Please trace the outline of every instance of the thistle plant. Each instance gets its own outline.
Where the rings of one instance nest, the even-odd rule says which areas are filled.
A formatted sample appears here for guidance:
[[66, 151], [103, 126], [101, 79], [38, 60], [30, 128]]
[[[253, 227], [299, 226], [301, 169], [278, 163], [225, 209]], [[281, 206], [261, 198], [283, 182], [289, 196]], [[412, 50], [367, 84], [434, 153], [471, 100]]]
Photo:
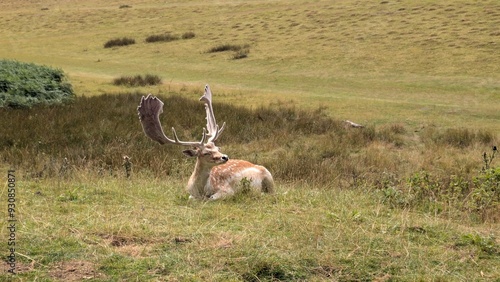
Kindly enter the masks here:
[[483, 158], [484, 164], [483, 171], [485, 171], [489, 169], [497, 151], [497, 147], [493, 145], [491, 154], [488, 155], [485, 151], [483, 154]]
[[125, 155], [124, 157], [123, 155], [123, 161], [124, 159], [123, 165], [125, 169], [126, 177], [130, 179], [132, 167], [132, 164], [130, 160], [131, 158]]

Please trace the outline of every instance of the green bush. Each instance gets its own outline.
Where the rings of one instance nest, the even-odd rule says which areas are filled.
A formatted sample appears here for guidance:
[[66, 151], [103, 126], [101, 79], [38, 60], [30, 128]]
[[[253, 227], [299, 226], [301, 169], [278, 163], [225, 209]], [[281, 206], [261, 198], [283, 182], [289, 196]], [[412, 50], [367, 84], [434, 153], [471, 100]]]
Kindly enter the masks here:
[[444, 212], [446, 208], [454, 207], [472, 214], [479, 215], [483, 220], [487, 220], [490, 215], [500, 212], [500, 168], [489, 168], [478, 173], [478, 175], [468, 179], [462, 176], [451, 176], [447, 179], [432, 174], [426, 171], [417, 172], [409, 177], [406, 184], [394, 183], [390, 181], [384, 184], [381, 190], [382, 194], [383, 202], [392, 207], [407, 208], [418, 208], [428, 212], [437, 213]]
[[249, 53], [249, 49], [242, 49], [238, 51], [233, 54], [232, 59], [236, 60], [239, 59], [247, 58]]
[[243, 45], [225, 44], [221, 44], [223, 45], [218, 45], [211, 48], [206, 52], [211, 53], [215, 53], [219, 52], [232, 51], [237, 52], [243, 49], [247, 49], [250, 47], [247, 44], [242, 46]]
[[156, 85], [161, 84], [162, 81], [160, 77], [156, 75], [146, 74], [144, 77], [140, 75], [132, 76], [124, 76], [114, 79], [113, 84], [118, 86], [122, 85], [130, 87], [144, 86], [151, 85]]
[[195, 37], [195, 33], [193, 32], [186, 32], [182, 35], [182, 39], [191, 39]]
[[165, 33], [167, 34], [152, 35], [147, 37], [145, 40], [147, 43], [162, 42], [168, 42], [177, 40], [180, 38], [176, 35], [171, 34], [169, 33]]
[[186, 32], [179, 36], [168, 32], [164, 34], [151, 35], [149, 36], [144, 40], [148, 43], [163, 42], [168, 42], [175, 41], [181, 39], [191, 39], [195, 37], [195, 33], [193, 32]]
[[9, 60], [0, 60], [0, 107], [10, 107], [14, 108], [29, 107], [38, 104], [56, 104], [66, 102], [73, 99], [74, 95], [71, 84], [67, 80], [62, 70], [33, 64]]
[[247, 58], [250, 51], [249, 48], [251, 47], [247, 44], [243, 45], [227, 44], [223, 44], [212, 47], [206, 52], [208, 53], [217, 53], [221, 52], [232, 51], [233, 53], [231, 57], [231, 59], [236, 60], [240, 59]]
[[135, 39], [125, 37], [123, 38], [113, 39], [108, 41], [104, 44], [104, 48], [109, 48], [121, 46], [125, 46], [133, 44], [136, 44]]
[[495, 168], [490, 168], [484, 171], [473, 179], [473, 188], [467, 200], [467, 207], [472, 211], [476, 211], [480, 212], [484, 215], [486, 215], [485, 211], [495, 209], [500, 210], [500, 167]]
[[500, 245], [497, 243], [496, 238], [491, 235], [487, 236], [483, 236], [479, 234], [469, 234], [471, 233], [460, 236], [459, 241], [455, 245], [456, 247], [471, 246], [475, 246], [479, 250], [479, 254], [483, 257], [493, 256], [500, 255]]
[[467, 128], [450, 128], [443, 131], [439, 131], [434, 128], [427, 128], [423, 133], [422, 137], [424, 142], [429, 143], [433, 143], [439, 145], [446, 145], [457, 148], [466, 148], [476, 143], [487, 144], [491, 143], [494, 139], [494, 135], [490, 132], [482, 130], [475, 130]]

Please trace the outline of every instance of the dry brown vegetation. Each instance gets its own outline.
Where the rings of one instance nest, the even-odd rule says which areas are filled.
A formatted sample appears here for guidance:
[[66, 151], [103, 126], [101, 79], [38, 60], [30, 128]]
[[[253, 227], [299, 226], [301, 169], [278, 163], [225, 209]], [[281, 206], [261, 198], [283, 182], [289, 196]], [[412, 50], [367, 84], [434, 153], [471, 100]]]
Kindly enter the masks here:
[[[306, 183], [327, 188], [377, 187], [387, 192], [408, 193], [406, 181], [421, 174], [428, 175], [426, 179], [417, 179], [421, 189], [432, 189], [434, 193], [446, 195], [444, 199], [435, 195], [435, 200], [443, 204], [439, 211], [450, 209], [459, 202], [447, 203], [448, 196], [458, 197], [457, 201], [463, 201], [474, 188], [473, 180], [478, 176], [483, 165], [482, 152], [490, 152], [498, 137], [488, 131], [463, 128], [453, 128], [441, 131], [433, 127], [423, 128], [418, 132], [408, 132], [403, 125], [397, 124], [381, 127], [352, 128], [345, 122], [332, 119], [325, 114], [325, 110], [305, 111], [279, 104], [253, 110], [222, 104], [216, 104], [218, 119], [229, 123], [220, 144], [231, 157], [249, 160], [270, 167], [277, 180], [283, 183]], [[132, 158], [135, 172], [139, 174], [150, 172], [155, 176], [176, 175], [183, 178], [189, 175], [192, 165], [189, 161], [184, 161], [176, 146], [157, 146], [143, 135], [135, 110], [141, 94], [123, 94], [117, 95], [104, 95], [88, 98], [80, 97], [74, 104], [50, 107], [39, 107], [23, 111], [1, 109], [0, 113], [12, 117], [4, 120], [4, 137], [1, 143], [1, 156], [9, 164], [24, 171], [32, 178], [70, 177], [76, 171], [100, 174], [123, 175], [122, 156], [126, 155]], [[166, 114], [162, 115], [163, 125], [178, 128], [183, 139], [198, 139], [203, 125], [203, 106], [198, 102], [178, 96], [170, 96], [165, 99]], [[425, 202], [424, 195], [412, 202], [403, 197], [392, 199], [398, 195], [388, 195], [391, 204], [414, 205], [421, 201]], [[494, 204], [479, 210], [488, 214], [498, 211]], [[457, 185], [461, 185], [455, 196], [450, 189]], [[9, 128], [9, 124], [15, 124], [24, 130]], [[475, 210], [475, 206], [465, 209], [470, 212]]]

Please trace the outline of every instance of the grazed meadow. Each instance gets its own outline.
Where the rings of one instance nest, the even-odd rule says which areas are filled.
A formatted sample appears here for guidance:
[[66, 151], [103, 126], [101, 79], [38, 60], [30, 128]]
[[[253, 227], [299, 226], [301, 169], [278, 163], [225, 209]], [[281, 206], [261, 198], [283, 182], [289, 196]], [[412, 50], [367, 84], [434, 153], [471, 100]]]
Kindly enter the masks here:
[[[149, 281], [468, 281], [475, 280], [496, 281], [500, 278], [499, 205], [499, 155], [487, 162], [499, 140], [500, 70], [499, 45], [500, 5], [495, 1], [375, 1], [367, 3], [354, 1], [172, 1], [165, 3], [134, 0], [126, 3], [114, 1], [1, 1], [0, 6], [0, 58], [45, 64], [65, 70], [78, 96], [74, 102], [59, 106], [41, 106], [30, 109], [1, 109], [0, 166], [4, 174], [16, 168], [18, 189], [17, 276], [1, 274], [0, 279], [34, 280]], [[222, 202], [190, 202], [183, 188], [194, 164], [172, 146], [160, 146], [144, 137], [135, 111], [141, 95], [151, 92], [166, 101], [162, 122], [167, 129], [173, 125], [184, 139], [199, 139], [204, 122], [203, 105], [197, 100], [206, 82], [213, 88], [217, 119], [229, 124], [219, 143], [230, 157], [246, 159], [267, 166], [277, 179], [276, 195], [245, 194]], [[128, 87], [115, 81], [153, 74], [163, 78], [160, 85]], [[106, 41], [121, 38], [134, 38], [135, 44], [104, 48]], [[122, 155], [132, 157], [132, 176], [126, 178]], [[364, 128], [347, 128], [345, 118], [363, 124]], [[152, 36], [177, 40], [146, 42]], [[1, 238], [7, 238], [6, 222], [2, 222]], [[243, 48], [245, 56], [235, 56]], [[227, 51], [210, 52], [218, 47]], [[6, 188], [0, 194], [6, 199]]]

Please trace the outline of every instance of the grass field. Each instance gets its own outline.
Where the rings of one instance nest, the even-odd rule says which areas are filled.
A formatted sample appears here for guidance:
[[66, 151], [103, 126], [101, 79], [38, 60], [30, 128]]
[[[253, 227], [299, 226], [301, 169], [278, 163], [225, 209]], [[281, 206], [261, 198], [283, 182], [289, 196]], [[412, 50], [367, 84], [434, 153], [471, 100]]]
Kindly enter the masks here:
[[[498, 26], [500, 22], [498, 2], [494, 0], [471, 4], [467, 1], [385, 1], [362, 3], [346, 0], [332, 4], [328, 1], [274, 1], [269, 3], [264, 1], [170, 1], [166, 3], [131, 1], [128, 8], [120, 8], [122, 2], [72, 1], [12, 2], [4, 0], [0, 14], [2, 57], [42, 63], [62, 68], [70, 74], [76, 89], [82, 95], [92, 95], [112, 91], [108, 81], [116, 76], [154, 73], [164, 78], [165, 85], [152, 91], [177, 90], [184, 88], [199, 89], [206, 83], [212, 84], [215, 92], [228, 94], [223, 100], [232, 103], [258, 105], [278, 100], [295, 101], [302, 106], [327, 106], [332, 114], [342, 119], [354, 119], [362, 123], [405, 122], [417, 127], [423, 124], [434, 123], [445, 126], [470, 126], [498, 130], [499, 78], [500, 70]], [[233, 61], [227, 52], [206, 53], [211, 47], [227, 44], [250, 44], [248, 58]], [[145, 43], [146, 37], [166, 32], [180, 35], [186, 32], [196, 33], [193, 39], [161, 43]], [[103, 45], [108, 39], [133, 37], [137, 44], [121, 48], [104, 49]]]
[[[1, 263], [0, 280], [39, 281], [500, 281], [500, 173], [498, 155], [488, 164], [492, 146], [499, 145], [500, 119], [500, 4], [496, 1], [350, 1], [167, 1], [6, 1], [0, 3], [0, 59], [13, 59], [58, 67], [66, 71], [78, 97], [72, 104], [17, 110], [0, 108], [0, 173], [7, 178], [9, 170], [15, 169], [16, 197], [16, 277], [6, 273], [10, 266]], [[151, 92], [166, 101], [162, 122], [166, 128], [174, 125], [183, 139], [199, 139], [203, 122], [203, 106], [197, 101], [206, 82], [212, 86], [217, 118], [229, 125], [220, 141], [225, 154], [267, 166], [278, 183], [275, 195], [244, 194], [222, 202], [190, 202], [184, 188], [194, 164], [181, 156], [180, 148], [156, 145], [144, 136], [135, 111], [141, 95]], [[161, 85], [138, 87], [113, 85], [117, 77], [157, 74], [163, 81]], [[9, 222], [1, 221], [2, 258], [8, 262]], [[135, 44], [104, 49], [106, 41], [127, 37], [135, 39]], [[237, 51], [209, 52], [227, 44], [245, 50], [245, 58], [234, 59]], [[7, 219], [8, 179], [1, 193], [1, 217]], [[126, 178], [121, 156], [132, 156], [132, 177]], [[145, 38], [162, 35], [176, 40], [148, 43]], [[366, 125], [360, 129], [344, 127], [345, 118]]]

